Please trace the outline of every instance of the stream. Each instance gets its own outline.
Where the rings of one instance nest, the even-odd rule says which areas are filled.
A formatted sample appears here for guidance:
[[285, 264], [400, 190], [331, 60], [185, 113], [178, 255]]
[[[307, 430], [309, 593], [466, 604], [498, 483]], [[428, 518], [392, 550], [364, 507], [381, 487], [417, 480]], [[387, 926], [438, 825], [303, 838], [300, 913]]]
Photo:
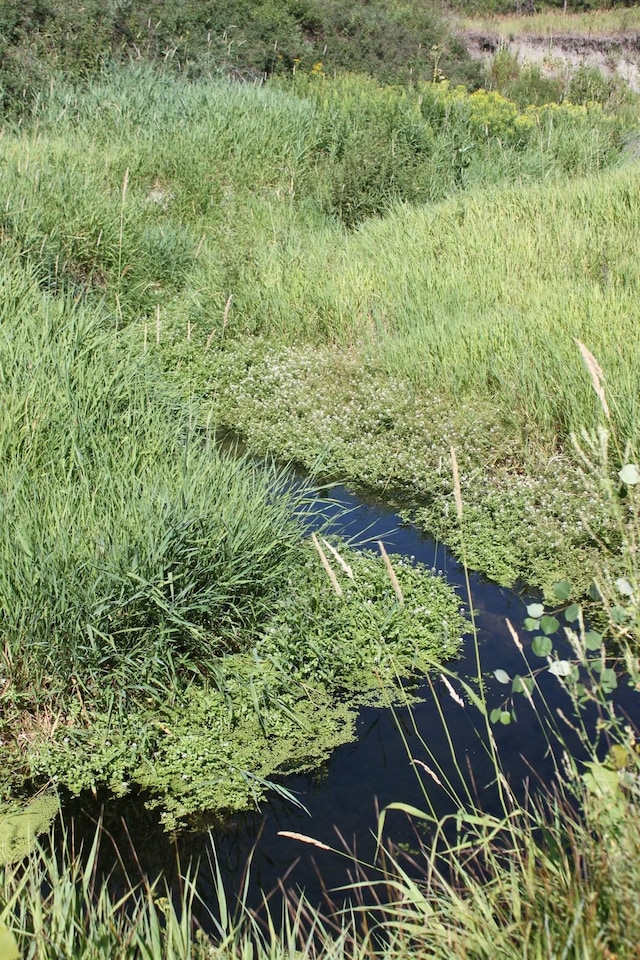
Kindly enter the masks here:
[[[323, 767], [309, 774], [282, 777], [282, 784], [297, 796], [299, 807], [276, 795], [260, 810], [239, 815], [212, 834], [186, 834], [172, 840], [162, 831], [153, 815], [131, 799], [106, 805], [104, 823], [116, 844], [134, 881], [142, 873], [153, 879], [162, 870], [170, 884], [177, 883], [176, 853], [183, 871], [191, 863], [199, 863], [198, 892], [205, 905], [216, 906], [212, 846], [213, 842], [230, 904], [242, 887], [247, 861], [252, 857], [246, 902], [259, 907], [263, 892], [275, 891], [270, 904], [277, 917], [281, 900], [280, 887], [304, 892], [314, 906], [323, 902], [324, 889], [335, 889], [349, 882], [354, 866], [348, 857], [278, 835], [281, 830], [303, 834], [334, 848], [354, 850], [367, 861], [374, 853], [377, 811], [396, 800], [425, 810], [425, 791], [439, 816], [456, 811], [456, 804], [412, 758], [434, 767], [434, 757], [459, 788], [459, 770], [486, 813], [500, 813], [493, 769], [483, 742], [483, 719], [473, 706], [460, 707], [439, 678], [432, 678], [436, 699], [427, 679], [419, 679], [410, 687], [420, 702], [393, 710], [365, 706], [357, 717], [357, 740], [339, 747]], [[401, 520], [391, 509], [364, 501], [339, 485], [328, 492], [321, 512], [336, 519], [336, 532], [359, 543], [383, 539], [389, 552], [411, 557], [439, 571], [457, 588], [463, 608], [468, 609], [464, 571], [446, 549]], [[472, 574], [469, 581], [478, 630], [478, 644], [489, 709], [499, 705], [510, 690], [492, 676], [499, 667], [512, 677], [526, 668], [505, 622], [509, 617], [527, 653], [532, 639], [522, 628], [527, 604], [540, 598], [506, 589]], [[493, 727], [505, 773], [516, 793], [522, 795], [526, 781], [534, 788], [549, 786], [554, 778], [554, 760], [532, 707], [522, 695], [516, 699], [517, 722]], [[77, 838], [92, 837], [99, 808], [82, 798], [67, 806], [65, 819]], [[570, 713], [571, 704], [559, 680], [544, 670], [538, 681], [550, 710]], [[459, 658], [451, 665], [462, 679], [476, 677], [476, 655], [473, 636], [467, 635]], [[415, 846], [414, 827], [404, 815], [393, 812], [386, 829], [395, 842]], [[620, 686], [617, 698], [620, 707], [638, 718], [638, 705], [628, 687]], [[440, 708], [450, 732], [456, 764], [443, 730]], [[534, 668], [544, 667], [544, 661], [530, 655]], [[570, 749], [578, 756], [580, 747], [574, 739]], [[107, 848], [104, 858], [114, 860]]]

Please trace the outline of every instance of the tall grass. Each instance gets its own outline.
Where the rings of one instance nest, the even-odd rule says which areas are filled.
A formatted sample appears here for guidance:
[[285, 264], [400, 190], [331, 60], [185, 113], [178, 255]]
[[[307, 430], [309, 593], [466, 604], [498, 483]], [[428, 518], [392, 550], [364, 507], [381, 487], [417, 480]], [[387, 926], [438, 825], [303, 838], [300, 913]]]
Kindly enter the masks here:
[[2, 517], [0, 556], [1, 635], [11, 679], [23, 693], [84, 684], [98, 700], [111, 686], [123, 693], [156, 684], [182, 686], [198, 672], [207, 672], [220, 654], [247, 646], [271, 608], [303, 534], [294, 514], [301, 495], [287, 490], [287, 480], [274, 470], [222, 457], [210, 437], [196, 434], [186, 412], [174, 401], [148, 357], [140, 356], [138, 345], [114, 334], [102, 315], [40, 292], [32, 275], [5, 257], [2, 264], [4, 283], [0, 297], [0, 350]]
[[634, 211], [638, 201], [636, 164], [622, 170], [565, 185], [487, 190], [434, 207], [399, 207], [382, 221], [369, 222], [339, 244], [326, 232], [303, 257], [292, 259], [292, 250], [265, 249], [260, 272], [269, 282], [255, 287], [253, 313], [264, 317], [260, 329], [277, 337], [314, 339], [359, 344], [363, 353], [388, 370], [389, 376], [456, 397], [485, 397], [495, 403], [497, 414], [547, 438], [563, 438], [596, 420], [597, 404], [583, 378], [573, 338], [581, 339], [597, 353], [617, 398], [616, 423], [623, 434], [637, 436], [639, 384], [637, 366], [638, 333], [634, 307], [639, 278], [633, 247], [636, 227]]
[[[467, 94], [444, 84], [408, 89], [385, 88], [365, 77], [300, 77], [280, 88], [233, 87], [222, 83], [180, 83], [146, 69], [116, 72], [81, 92], [59, 84], [39, 107], [37, 132], [8, 135], [3, 141], [2, 229], [6, 247], [31, 262], [43, 287], [106, 302], [124, 320], [153, 324], [210, 343], [251, 332], [278, 338], [355, 344], [396, 376], [420, 385], [434, 383], [452, 395], [475, 393], [494, 398], [508, 415], [514, 410], [519, 424], [552, 438], [591, 421], [591, 405], [578, 381], [572, 338], [577, 337], [595, 349], [616, 386], [622, 426], [628, 431], [635, 420], [636, 377], [630, 362], [637, 333], [630, 322], [637, 272], [633, 256], [635, 169], [603, 174], [624, 159], [625, 125], [596, 106], [553, 105], [522, 110], [496, 93]], [[567, 177], [602, 175], [568, 185]], [[629, 344], [626, 353], [617, 349], [620, 335]]]

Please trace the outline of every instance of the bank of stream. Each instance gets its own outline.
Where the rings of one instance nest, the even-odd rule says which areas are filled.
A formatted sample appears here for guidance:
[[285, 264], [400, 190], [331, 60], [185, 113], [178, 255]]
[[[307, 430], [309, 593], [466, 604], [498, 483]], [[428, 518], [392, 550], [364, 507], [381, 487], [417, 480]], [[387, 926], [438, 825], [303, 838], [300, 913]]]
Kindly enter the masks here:
[[[299, 805], [276, 795], [259, 811], [237, 815], [215, 831], [169, 837], [142, 803], [130, 797], [104, 806], [84, 796], [65, 807], [63, 818], [77, 839], [92, 837], [100, 813], [132, 877], [165, 875], [169, 882], [178, 884], [177, 858], [183, 870], [189, 863], [199, 863], [199, 891], [204, 905], [215, 912], [217, 901], [213, 848], [231, 901], [241, 891], [249, 859], [251, 880], [243, 896], [251, 906], [260, 906], [263, 892], [275, 891], [276, 901], [284, 889], [304, 890], [312, 904], [322, 903], [326, 890], [342, 886], [354, 876], [351, 858], [281, 835], [281, 831], [306, 835], [329, 847], [355, 851], [366, 862], [374, 856], [377, 811], [396, 800], [423, 809], [426, 797], [439, 817], [456, 811], [456, 800], [414, 759], [446, 774], [458, 796], [468, 789], [485, 812], [500, 814], [493, 763], [487, 750], [483, 717], [468, 701], [462, 707], [442, 677], [416, 678], [410, 685], [412, 703], [395, 708], [363, 707], [357, 717], [357, 739], [338, 748], [318, 771], [280, 779]], [[477, 641], [489, 710], [501, 705], [512, 688], [497, 681], [493, 671], [503, 670], [512, 678], [528, 669], [507, 625], [507, 618], [515, 626], [526, 657], [538, 674], [538, 687], [552, 718], [572, 708], [561, 679], [549, 673], [545, 662], [531, 653], [531, 634], [522, 629], [528, 606], [540, 599], [524, 591], [508, 590], [472, 573], [469, 580], [478, 638], [468, 633], [460, 658], [450, 665], [460, 679], [475, 683]], [[364, 502], [341, 486], [325, 493], [322, 514], [333, 515], [342, 535], [362, 545], [382, 538], [390, 551], [421, 562], [443, 573], [459, 593], [462, 607], [469, 611], [464, 570], [443, 545], [435, 542], [380, 504]], [[525, 789], [547, 789], [552, 783], [561, 749], [550, 748], [534, 706], [523, 696], [515, 704], [518, 720], [508, 725], [496, 724], [493, 729], [503, 769], [515, 792], [523, 798]], [[394, 814], [387, 823], [393, 842], [412, 847], [415, 828], [404, 815]], [[622, 687], [617, 691], [618, 707], [639, 719], [632, 691]], [[578, 756], [581, 746], [569, 727], [560, 723], [568, 747]], [[107, 870], [115, 862], [111, 842], [103, 839], [103, 862]], [[563, 655], [563, 640], [554, 638], [554, 648]], [[453, 680], [454, 694], [463, 692]]]

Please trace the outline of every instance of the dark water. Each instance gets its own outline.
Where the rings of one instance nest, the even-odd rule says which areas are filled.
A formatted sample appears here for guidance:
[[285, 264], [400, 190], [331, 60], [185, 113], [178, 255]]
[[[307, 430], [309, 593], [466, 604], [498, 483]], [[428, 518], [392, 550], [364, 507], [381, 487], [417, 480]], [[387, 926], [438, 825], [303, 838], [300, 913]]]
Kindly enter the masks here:
[[[152, 878], [162, 869], [169, 880], [176, 875], [176, 854], [183, 868], [199, 861], [199, 894], [216, 912], [211, 858], [212, 838], [230, 900], [241, 889], [245, 868], [251, 854], [249, 903], [259, 905], [262, 891], [269, 893], [279, 886], [304, 891], [311, 903], [320, 904], [325, 888], [336, 888], [348, 882], [353, 873], [351, 858], [277, 835], [281, 829], [307, 835], [333, 848], [355, 850], [364, 861], [374, 856], [377, 811], [396, 800], [425, 810], [430, 802], [440, 816], [455, 811], [457, 806], [426, 772], [411, 763], [412, 758], [425, 762], [433, 770], [439, 762], [459, 794], [464, 787], [459, 775], [486, 812], [500, 813], [492, 763], [488, 755], [482, 717], [471, 706], [460, 707], [439, 678], [434, 681], [436, 698], [425, 678], [414, 687], [423, 700], [408, 709], [362, 709], [357, 722], [357, 740], [336, 750], [327, 765], [311, 774], [288, 777], [282, 783], [297, 796], [306, 811], [276, 797], [259, 811], [238, 816], [213, 835], [185, 835], [172, 842], [159, 828], [153, 816], [131, 802], [109, 805], [105, 812], [106, 822], [134, 880], [142, 873]], [[412, 557], [443, 573], [460, 594], [461, 605], [468, 609], [464, 572], [446, 549], [402, 522], [391, 510], [358, 500], [344, 488], [333, 487], [324, 507], [324, 515], [333, 515], [342, 533], [358, 541], [383, 539], [389, 551]], [[490, 708], [499, 705], [510, 688], [497, 683], [491, 672], [500, 667], [512, 676], [526, 672], [523, 660], [505, 624], [509, 617], [527, 652], [531, 640], [522, 629], [527, 604], [538, 598], [511, 591], [471, 575], [471, 596], [478, 629], [478, 645]], [[523, 696], [517, 698], [517, 723], [493, 728], [504, 770], [516, 793], [523, 793], [525, 783], [542, 788], [553, 782], [555, 759], [534, 712]], [[550, 711], [570, 712], [570, 702], [559, 681], [546, 672], [538, 679]], [[79, 836], [90, 834], [97, 807], [79, 800], [66, 811]], [[415, 843], [414, 829], [403, 815], [394, 812], [388, 819], [388, 832], [396, 842]], [[473, 638], [467, 637], [461, 657], [452, 666], [460, 677], [476, 677], [476, 656]], [[623, 689], [621, 706], [638, 711], [638, 707]], [[455, 761], [444, 733], [440, 710], [450, 731]], [[533, 655], [530, 662], [538, 669], [545, 664]], [[104, 841], [105, 862], [114, 856]], [[573, 752], [580, 751], [575, 739], [568, 741]], [[276, 891], [271, 902], [277, 904], [281, 895]], [[570, 738], [572, 731], [560, 725]]]

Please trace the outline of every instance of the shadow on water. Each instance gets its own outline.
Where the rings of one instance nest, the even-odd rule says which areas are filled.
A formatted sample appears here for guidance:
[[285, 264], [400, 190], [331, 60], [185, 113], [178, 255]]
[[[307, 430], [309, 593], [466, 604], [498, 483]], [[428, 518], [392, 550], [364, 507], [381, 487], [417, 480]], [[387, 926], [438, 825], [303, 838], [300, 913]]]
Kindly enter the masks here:
[[[357, 739], [337, 749], [325, 765], [311, 774], [288, 776], [282, 782], [299, 798], [306, 812], [275, 796], [261, 811], [239, 814], [212, 834], [185, 834], [173, 840], [163, 833], [154, 816], [130, 798], [105, 806], [105, 823], [134, 881], [142, 874], [154, 878], [162, 870], [170, 884], [177, 883], [176, 853], [183, 871], [189, 864], [199, 862], [198, 892], [204, 903], [216, 909], [215, 872], [211, 865], [212, 840], [231, 903], [241, 889], [247, 861], [252, 856], [247, 902], [257, 908], [264, 892], [276, 891], [271, 904], [280, 902], [278, 886], [304, 892], [314, 906], [323, 902], [325, 889], [336, 889], [353, 879], [353, 863], [346, 850], [354, 851], [366, 862], [374, 855], [377, 811], [397, 800], [424, 810], [426, 793], [438, 816], [455, 812], [456, 805], [428, 774], [411, 763], [411, 758], [427, 762], [432, 769], [438, 761], [457, 789], [465, 789], [456, 770], [461, 771], [466, 786], [487, 813], [500, 813], [493, 766], [486, 749], [481, 717], [475, 709], [458, 705], [439, 678], [433, 681], [436, 698], [426, 677], [411, 688], [421, 699], [410, 707], [391, 709], [364, 707], [357, 716]], [[445, 548], [404, 523], [390, 509], [362, 501], [342, 487], [332, 487], [322, 504], [322, 514], [333, 517], [341, 534], [359, 543], [384, 539], [389, 551], [413, 558], [442, 573], [458, 589], [463, 607], [468, 608], [464, 571]], [[507, 617], [516, 626], [527, 654], [531, 639], [521, 629], [527, 605], [537, 598], [503, 588], [471, 574], [471, 592], [478, 630], [478, 643], [489, 708], [501, 704], [506, 689], [492, 677], [498, 667], [512, 676], [523, 673], [523, 660], [506, 625]], [[503, 768], [516, 794], [524, 794], [524, 784], [547, 786], [553, 781], [555, 759], [532, 708], [523, 696], [517, 705], [517, 723], [493, 728]], [[100, 805], [80, 799], [67, 806], [64, 817], [78, 838], [92, 836]], [[552, 711], [569, 710], [569, 699], [557, 679], [546, 673], [539, 678], [543, 696]], [[476, 656], [473, 638], [468, 636], [454, 668], [459, 677], [471, 679], [476, 676]], [[413, 845], [415, 827], [398, 812], [388, 820], [388, 831], [396, 843]], [[329, 847], [343, 849], [343, 856], [278, 835], [282, 830], [310, 836]], [[456, 763], [444, 736], [440, 710], [450, 731]], [[105, 865], [116, 858], [106, 838], [103, 843]], [[570, 743], [572, 751], [580, 750], [575, 738]], [[535, 668], [544, 663], [532, 656]]]

